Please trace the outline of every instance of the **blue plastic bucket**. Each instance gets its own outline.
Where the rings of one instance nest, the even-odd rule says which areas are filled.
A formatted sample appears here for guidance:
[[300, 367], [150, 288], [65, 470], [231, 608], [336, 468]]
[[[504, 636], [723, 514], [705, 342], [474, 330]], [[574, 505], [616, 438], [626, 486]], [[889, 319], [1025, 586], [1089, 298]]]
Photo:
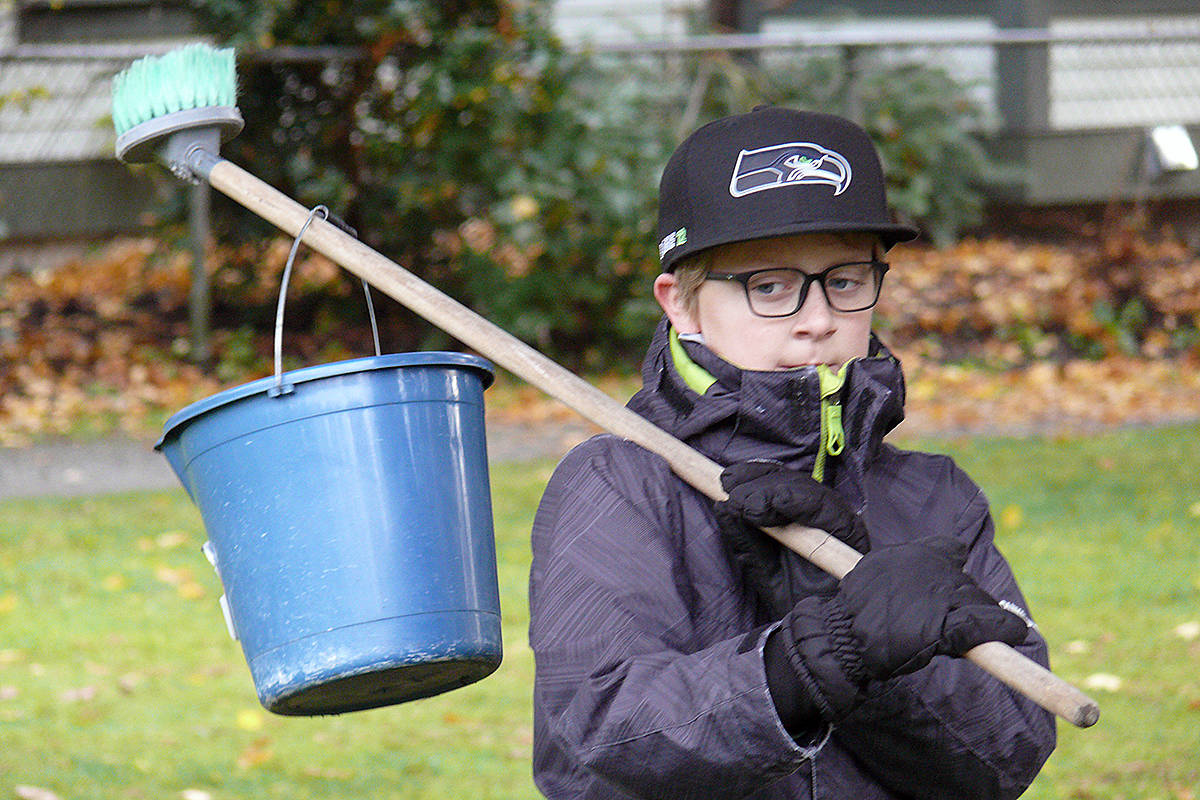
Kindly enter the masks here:
[[287, 715], [329, 714], [389, 705], [436, 694], [477, 681], [497, 669], [503, 655], [482, 396], [493, 377], [487, 361], [465, 354], [428, 352], [377, 356], [300, 369], [233, 388], [189, 406], [168, 419], [158, 445], [199, 509], [209, 540], [205, 548], [223, 583], [227, 624], [242, 646], [260, 702], [270, 711]]

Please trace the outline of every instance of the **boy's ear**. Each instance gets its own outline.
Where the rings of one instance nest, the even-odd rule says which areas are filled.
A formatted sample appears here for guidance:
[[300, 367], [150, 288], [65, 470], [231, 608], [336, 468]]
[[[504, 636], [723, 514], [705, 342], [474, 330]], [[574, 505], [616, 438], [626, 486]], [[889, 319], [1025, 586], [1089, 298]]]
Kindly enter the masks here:
[[697, 316], [694, 307], [690, 308], [684, 303], [676, 276], [670, 273], [663, 273], [656, 277], [654, 284], [654, 296], [663, 309], [675, 330], [680, 334], [701, 332]]

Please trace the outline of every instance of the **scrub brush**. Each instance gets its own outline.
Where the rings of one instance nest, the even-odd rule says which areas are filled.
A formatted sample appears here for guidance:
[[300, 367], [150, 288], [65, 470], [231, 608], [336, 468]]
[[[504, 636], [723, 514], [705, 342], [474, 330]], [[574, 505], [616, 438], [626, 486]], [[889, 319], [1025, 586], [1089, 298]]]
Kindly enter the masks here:
[[[130, 164], [161, 158], [178, 178], [194, 182], [203, 181], [369, 283], [452, 336], [574, 410], [603, 429], [631, 441], [664, 458], [679, 477], [715, 501], [727, 497], [720, 483], [721, 466], [630, 410], [515, 337], [471, 311], [327, 221], [311, 217], [308, 209], [219, 155], [219, 145], [239, 132], [244, 124], [236, 106], [236, 70], [233, 50], [192, 45], [160, 56], [140, 59], [114, 79], [113, 112], [118, 158]], [[1098, 704], [1071, 685], [1003, 643], [988, 642], [970, 651], [964, 656], [1012, 688], [1080, 728], [1095, 724], [1099, 715]], [[797, 525], [765, 529], [770, 535], [840, 580], [862, 556], [824, 531]]]
[[117, 135], [116, 156], [127, 163], [151, 162], [160, 150], [166, 163], [179, 178], [195, 182], [202, 176], [201, 164], [189, 165], [188, 160], [194, 149], [216, 154], [221, 143], [235, 137], [243, 128], [243, 120], [236, 106], [237, 79], [234, 49], [219, 49], [195, 43], [160, 56], [140, 59], [114, 78], [112, 96], [112, 119]]

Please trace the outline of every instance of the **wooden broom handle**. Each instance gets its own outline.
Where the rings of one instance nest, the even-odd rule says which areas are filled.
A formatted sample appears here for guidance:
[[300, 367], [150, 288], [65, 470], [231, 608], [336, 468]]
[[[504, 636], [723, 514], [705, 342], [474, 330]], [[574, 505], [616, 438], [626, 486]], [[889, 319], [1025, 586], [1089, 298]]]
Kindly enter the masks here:
[[[315, 218], [304, 233], [303, 242], [468, 346], [568, 406], [604, 430], [631, 441], [664, 458], [678, 477], [715, 501], [727, 496], [720, 483], [721, 466], [630, 410], [560, 365], [328, 222]], [[1076, 688], [1002, 642], [988, 642], [970, 650], [965, 657], [1013, 689], [1079, 727], [1089, 727], [1099, 719], [1099, 705]], [[215, 159], [206, 175], [213, 187], [294, 237], [309, 218], [309, 210], [226, 159]], [[840, 580], [862, 557], [857, 551], [825, 532], [800, 525], [764, 529], [769, 535]]]

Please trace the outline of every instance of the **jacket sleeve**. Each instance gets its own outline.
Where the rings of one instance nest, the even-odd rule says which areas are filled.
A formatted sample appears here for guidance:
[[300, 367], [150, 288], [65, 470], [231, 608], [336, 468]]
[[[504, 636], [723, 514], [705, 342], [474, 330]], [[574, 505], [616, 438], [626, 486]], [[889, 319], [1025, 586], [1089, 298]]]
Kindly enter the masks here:
[[[1016, 798], [1028, 787], [1055, 746], [1055, 717], [964, 659], [937, 657], [929, 666], [913, 674], [871, 686], [868, 700], [838, 725], [834, 735], [840, 744], [856, 754], [864, 768], [885, 785], [902, 795], [920, 798], [969, 797], [982, 800]], [[944, 494], [966, 500], [950, 528], [970, 546], [966, 570], [992, 596], [1028, 609], [1010, 568], [995, 545], [993, 524], [985, 496], [960, 470], [949, 465], [951, 490]], [[1044, 666], [1048, 666], [1047, 645], [1038, 631], [1033, 627], [1017, 651]]]
[[597, 437], [569, 454], [551, 479], [534, 524], [530, 639], [535, 655], [535, 778], [547, 796], [567, 795], [567, 786], [600, 779], [634, 797], [663, 798], [740, 797], [796, 770], [814, 751], [799, 746], [781, 726], [767, 689], [761, 652], [769, 629], [726, 631], [710, 620], [731, 616], [696, 607], [696, 590], [686, 562], [679, 484], [659, 459], [611, 437]]

